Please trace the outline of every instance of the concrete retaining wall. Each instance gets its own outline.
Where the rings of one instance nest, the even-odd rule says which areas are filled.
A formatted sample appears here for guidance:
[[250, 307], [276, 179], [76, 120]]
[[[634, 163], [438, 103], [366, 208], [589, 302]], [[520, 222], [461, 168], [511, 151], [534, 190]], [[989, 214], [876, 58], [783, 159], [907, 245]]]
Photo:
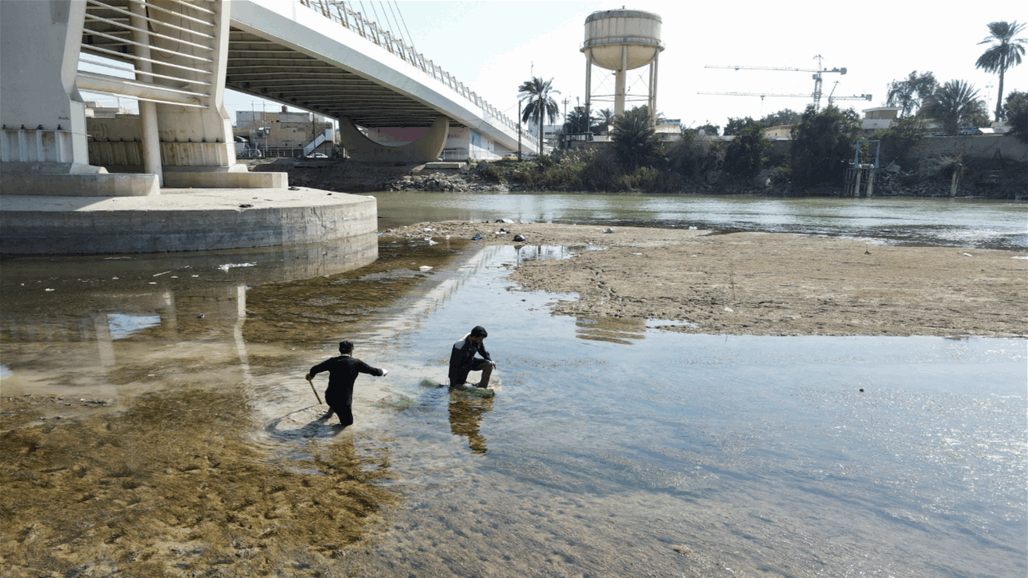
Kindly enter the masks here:
[[4, 196], [0, 213], [0, 254], [78, 254], [155, 253], [179, 251], [196, 251], [292, 245], [341, 239], [373, 234], [377, 231], [377, 204], [375, 198], [306, 189], [286, 192], [252, 189], [231, 191], [219, 190], [186, 194], [167, 193], [153, 197], [129, 197], [107, 198]]
[[911, 156], [918, 157], [955, 156], [962, 155], [965, 160], [975, 159], [988, 160], [992, 159], [997, 151], [1008, 161], [1028, 161], [1028, 146], [1021, 143], [1014, 137], [1009, 135], [979, 135], [977, 136], [938, 137], [925, 138], [914, 146]]

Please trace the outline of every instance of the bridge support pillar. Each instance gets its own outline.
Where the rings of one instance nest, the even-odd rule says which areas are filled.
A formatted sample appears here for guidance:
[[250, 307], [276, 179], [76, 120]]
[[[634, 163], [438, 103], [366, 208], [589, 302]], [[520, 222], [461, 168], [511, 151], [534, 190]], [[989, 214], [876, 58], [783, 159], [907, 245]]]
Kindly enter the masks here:
[[[0, 119], [3, 125], [0, 135], [0, 186], [5, 194], [80, 196], [134, 196], [160, 194], [162, 172], [165, 187], [225, 188], [286, 187], [286, 173], [248, 173], [245, 166], [236, 164], [230, 119], [223, 103], [228, 52], [229, 6], [225, 0], [191, 3], [166, 0], [143, 0], [143, 4], [132, 3], [131, 24], [125, 29], [134, 44], [125, 58], [135, 64], [136, 78], [131, 80], [94, 72], [78, 71], [80, 48], [91, 33], [85, 25], [89, 3], [76, 0], [0, 0]], [[115, 129], [103, 126], [108, 119], [90, 119], [89, 137], [101, 132], [118, 138], [89, 141], [84, 103], [78, 89], [139, 98], [142, 117]], [[109, 174], [105, 167], [116, 167], [119, 174]]]
[[69, 194], [93, 194], [108, 188], [125, 192], [138, 191], [142, 194], [156, 192], [157, 186], [154, 176], [133, 178], [122, 175], [109, 175], [103, 168], [89, 165], [84, 103], [75, 85], [86, 8], [86, 2], [52, 1], [0, 1], [0, 161], [0, 189], [5, 194], [54, 194], [57, 190]]
[[437, 160], [444, 149], [449, 128], [449, 118], [439, 116], [433, 123], [426, 134], [415, 141], [404, 145], [390, 146], [377, 143], [367, 137], [346, 117], [339, 118], [340, 137], [347, 152], [353, 160], [368, 162], [404, 162], [423, 163]]

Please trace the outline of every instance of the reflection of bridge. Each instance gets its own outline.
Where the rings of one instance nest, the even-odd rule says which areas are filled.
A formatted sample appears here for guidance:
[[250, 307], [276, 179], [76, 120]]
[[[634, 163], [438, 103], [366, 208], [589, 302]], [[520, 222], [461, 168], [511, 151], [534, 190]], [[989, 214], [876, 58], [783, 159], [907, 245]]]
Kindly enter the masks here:
[[[360, 15], [328, 0], [4, 0], [0, 5], [2, 28], [2, 123], [3, 185], [31, 194], [126, 195], [154, 194], [162, 187], [282, 187], [285, 176], [249, 174], [235, 163], [230, 120], [222, 103], [226, 87], [339, 119], [344, 143], [355, 157], [411, 161], [434, 160], [442, 152], [450, 124], [466, 126], [485, 154], [501, 155], [518, 147], [518, 125], [435, 64]], [[140, 104], [139, 118], [88, 120], [78, 89], [136, 98]], [[353, 125], [370, 128], [425, 127], [425, 136], [405, 146], [387, 147], [367, 140]], [[104, 134], [103, 148], [88, 140], [93, 132]], [[102, 166], [118, 167], [119, 175], [107, 174]]]

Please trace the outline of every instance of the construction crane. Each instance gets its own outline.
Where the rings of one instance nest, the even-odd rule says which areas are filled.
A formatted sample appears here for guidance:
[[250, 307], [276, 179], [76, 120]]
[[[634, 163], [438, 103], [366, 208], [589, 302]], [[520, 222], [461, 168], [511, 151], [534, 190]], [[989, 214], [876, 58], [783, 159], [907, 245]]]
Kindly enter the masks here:
[[[707, 92], [701, 91], [696, 94], [703, 95], [743, 96], [759, 96], [763, 102], [765, 97], [780, 98], [809, 98], [812, 94], [792, 94], [770, 93], [742, 92]], [[831, 93], [827, 98], [829, 107], [837, 100], [861, 100], [872, 101], [872, 95], [866, 94], [834, 97]], [[834, 87], [832, 92], [834, 93]]]
[[779, 71], [802, 72], [810, 72], [815, 74], [811, 75], [815, 82], [814, 90], [812, 94], [816, 113], [818, 111], [822, 94], [823, 74], [828, 73], [837, 73], [845, 76], [847, 71], [846, 67], [840, 68], [827, 69], [822, 67], [822, 55], [817, 55], [813, 58], [818, 60], [818, 69], [811, 69], [791, 67], [746, 66], [736, 65], [708, 65], [704, 67], [706, 68], [744, 70], [758, 70]]
[[834, 92], [838, 85], [839, 81], [835, 81], [831, 92], [828, 97], [828, 105], [832, 106], [834, 100], [865, 100], [870, 102], [872, 99], [872, 94], [866, 94], [846, 96], [834, 97]]

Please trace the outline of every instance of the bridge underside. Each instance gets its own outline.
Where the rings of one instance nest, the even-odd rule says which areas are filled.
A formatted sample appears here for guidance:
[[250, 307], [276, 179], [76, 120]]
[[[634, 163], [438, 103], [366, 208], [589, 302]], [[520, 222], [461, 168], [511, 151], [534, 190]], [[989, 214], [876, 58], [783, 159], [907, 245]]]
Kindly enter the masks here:
[[439, 112], [413, 99], [346, 70], [236, 28], [231, 28], [226, 77], [226, 87], [242, 93], [295, 106], [332, 118], [346, 118], [357, 125], [367, 127], [429, 127], [441, 116]]

